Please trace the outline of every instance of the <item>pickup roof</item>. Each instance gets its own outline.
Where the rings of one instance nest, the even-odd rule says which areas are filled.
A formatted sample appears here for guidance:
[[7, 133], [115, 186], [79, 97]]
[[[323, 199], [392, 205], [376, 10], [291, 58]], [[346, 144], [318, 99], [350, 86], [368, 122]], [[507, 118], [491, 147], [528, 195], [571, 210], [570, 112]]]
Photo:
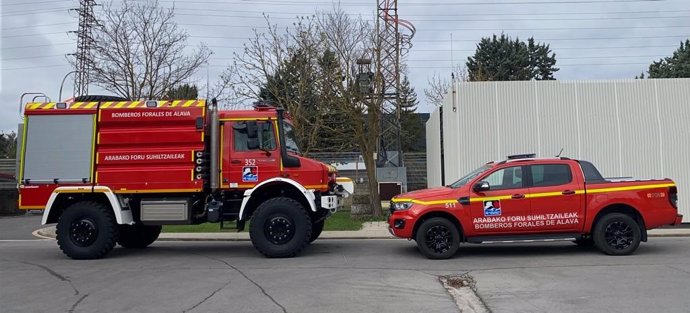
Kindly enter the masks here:
[[647, 230], [666, 225], [678, 225], [683, 220], [677, 209], [677, 187], [671, 179], [648, 180], [616, 179], [605, 179], [590, 162], [565, 158], [534, 158], [528, 157], [488, 163], [447, 186], [416, 191], [399, 195], [391, 200], [390, 215], [388, 220], [390, 232], [397, 237], [415, 240], [421, 252], [429, 258], [442, 259], [455, 255], [461, 242], [473, 243], [554, 240], [571, 240], [580, 245], [594, 245], [604, 253], [612, 255], [625, 255], [634, 252], [642, 241], [647, 241]]

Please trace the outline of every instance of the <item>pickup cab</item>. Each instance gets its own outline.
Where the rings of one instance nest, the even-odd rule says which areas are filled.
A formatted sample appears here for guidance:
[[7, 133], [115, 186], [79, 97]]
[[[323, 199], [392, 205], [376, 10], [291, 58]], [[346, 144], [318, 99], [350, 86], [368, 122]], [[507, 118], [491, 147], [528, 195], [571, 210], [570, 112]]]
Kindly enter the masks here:
[[388, 221], [391, 233], [397, 237], [415, 240], [422, 254], [433, 259], [445, 259], [455, 255], [461, 242], [475, 243], [498, 242], [520, 242], [570, 240], [579, 245], [594, 245], [603, 252], [610, 255], [625, 255], [633, 253], [642, 241], [647, 241], [647, 230], [666, 225], [678, 225], [683, 220], [677, 209], [677, 187], [671, 179], [645, 180], [619, 179], [605, 179], [591, 162], [560, 157], [556, 158], [538, 158], [528, 157], [513, 156], [504, 161], [488, 163], [471, 172], [450, 185], [401, 194], [392, 199]]

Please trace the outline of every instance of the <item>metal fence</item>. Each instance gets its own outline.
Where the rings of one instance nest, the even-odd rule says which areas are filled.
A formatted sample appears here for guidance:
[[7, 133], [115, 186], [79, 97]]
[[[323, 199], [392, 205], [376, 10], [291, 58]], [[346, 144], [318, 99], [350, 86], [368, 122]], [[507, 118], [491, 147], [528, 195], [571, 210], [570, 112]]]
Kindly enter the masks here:
[[16, 159], [0, 159], [0, 190], [16, 189], [17, 185], [13, 177], [16, 175]]

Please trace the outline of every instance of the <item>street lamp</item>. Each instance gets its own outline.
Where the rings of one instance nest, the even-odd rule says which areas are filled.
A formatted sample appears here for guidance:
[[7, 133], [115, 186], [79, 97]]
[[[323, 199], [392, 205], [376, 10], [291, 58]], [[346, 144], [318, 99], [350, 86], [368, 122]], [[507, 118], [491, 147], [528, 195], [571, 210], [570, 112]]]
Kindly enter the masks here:
[[74, 71], [68, 72], [63, 78], [60, 87], [59, 91], [59, 95], [58, 102], [62, 102], [61, 99], [62, 92], [64, 83], [67, 77], [71, 74], [73, 74], [77, 72], [75, 69]]

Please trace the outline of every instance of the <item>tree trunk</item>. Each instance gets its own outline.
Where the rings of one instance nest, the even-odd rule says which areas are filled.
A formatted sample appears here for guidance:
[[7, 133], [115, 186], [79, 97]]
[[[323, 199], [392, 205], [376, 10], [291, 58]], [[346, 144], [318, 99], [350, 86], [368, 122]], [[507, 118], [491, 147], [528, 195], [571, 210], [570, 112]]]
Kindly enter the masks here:
[[363, 158], [366, 168], [368, 180], [370, 197], [371, 211], [372, 216], [376, 216], [377, 217], [382, 215], [381, 202], [378, 187], [378, 183], [376, 169], [376, 163], [374, 157], [374, 151], [363, 151]]

